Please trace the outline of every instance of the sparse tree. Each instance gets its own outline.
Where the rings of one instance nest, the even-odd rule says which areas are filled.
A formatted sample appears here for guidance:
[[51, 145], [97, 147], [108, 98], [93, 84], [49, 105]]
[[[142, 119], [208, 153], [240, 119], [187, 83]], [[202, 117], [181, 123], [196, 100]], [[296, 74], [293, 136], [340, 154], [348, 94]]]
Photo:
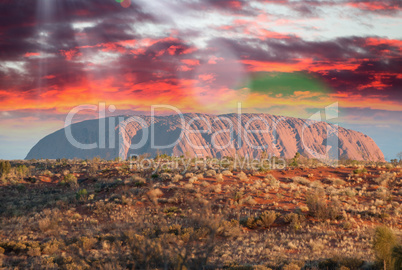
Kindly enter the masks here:
[[299, 166], [298, 165], [298, 163], [300, 156], [301, 156], [299, 152], [296, 152], [294, 157], [289, 165], [295, 167]]
[[399, 161], [402, 161], [402, 151], [398, 153], [397, 154], [396, 156], [399, 158]]
[[397, 239], [393, 231], [389, 228], [385, 226], [380, 226], [375, 229], [375, 233], [374, 238], [373, 247], [376, 257], [379, 262], [383, 263], [384, 270], [393, 270], [394, 268], [392, 255], [393, 249], [397, 244]]
[[11, 168], [10, 162], [8, 161], [0, 161], [0, 176], [2, 175], [6, 175], [10, 172]]
[[393, 248], [392, 256], [394, 261], [394, 269], [402, 269], [402, 245], [398, 245]]

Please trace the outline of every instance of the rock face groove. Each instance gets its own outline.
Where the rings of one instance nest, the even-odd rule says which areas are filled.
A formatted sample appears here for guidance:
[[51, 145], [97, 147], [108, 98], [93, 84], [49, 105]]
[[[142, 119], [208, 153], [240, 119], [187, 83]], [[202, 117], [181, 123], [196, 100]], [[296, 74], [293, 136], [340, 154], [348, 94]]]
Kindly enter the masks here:
[[[113, 117], [97, 120], [89, 120], [74, 124], [69, 127], [57, 131], [41, 139], [29, 152], [25, 159], [36, 159], [77, 158], [88, 159], [98, 156], [105, 159], [123, 158], [148, 153], [154, 156], [158, 153], [179, 156], [218, 157], [239, 155], [243, 156], [256, 157], [260, 156], [262, 152], [278, 157], [291, 158], [298, 152], [307, 157], [314, 158], [337, 158], [359, 160], [384, 161], [383, 154], [374, 141], [368, 136], [356, 131], [350, 130], [323, 122], [264, 114], [234, 114], [216, 115], [191, 113], [182, 115], [158, 116], [153, 117], [147, 116], [127, 116]], [[68, 140], [69, 129], [72, 134]]]

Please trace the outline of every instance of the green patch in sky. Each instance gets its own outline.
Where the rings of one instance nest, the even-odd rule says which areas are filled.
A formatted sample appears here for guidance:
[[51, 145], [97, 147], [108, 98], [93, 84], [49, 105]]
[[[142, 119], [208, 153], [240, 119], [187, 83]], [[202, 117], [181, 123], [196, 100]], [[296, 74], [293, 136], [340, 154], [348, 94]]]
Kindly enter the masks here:
[[324, 82], [308, 73], [300, 72], [287, 73], [285, 72], [271, 72], [267, 73], [258, 73], [253, 75], [251, 80], [245, 85], [241, 88], [248, 88], [252, 92], [264, 93], [273, 96], [280, 94], [285, 97], [293, 95], [297, 91], [326, 94], [330, 92], [330, 89]]

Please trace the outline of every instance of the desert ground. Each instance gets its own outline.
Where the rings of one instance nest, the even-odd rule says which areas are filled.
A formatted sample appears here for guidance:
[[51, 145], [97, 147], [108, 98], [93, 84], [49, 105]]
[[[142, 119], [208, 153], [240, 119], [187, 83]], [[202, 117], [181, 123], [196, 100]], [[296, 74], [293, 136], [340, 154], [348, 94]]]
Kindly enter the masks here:
[[[151, 161], [159, 161], [148, 168], [139, 165], [147, 157], [139, 157], [134, 161], [107, 161], [96, 158], [89, 160], [53, 160], [1, 161], [0, 200], [0, 268], [11, 269], [289, 269], [401, 269], [402, 203], [402, 163], [342, 161], [336, 166], [327, 166], [316, 160], [296, 157], [284, 169], [236, 169], [233, 159], [218, 168], [212, 165], [200, 166], [193, 161], [185, 171], [184, 165], [170, 157], [161, 155]], [[176, 166], [168, 166], [176, 162]]]

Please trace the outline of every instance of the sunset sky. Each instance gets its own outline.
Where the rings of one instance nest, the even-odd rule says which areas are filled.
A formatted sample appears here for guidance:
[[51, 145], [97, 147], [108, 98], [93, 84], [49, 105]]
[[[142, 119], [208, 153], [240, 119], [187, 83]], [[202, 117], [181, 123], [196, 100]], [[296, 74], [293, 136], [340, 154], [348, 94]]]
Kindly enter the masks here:
[[[65, 116], [75, 105], [104, 103], [116, 106], [116, 111], [107, 115], [149, 113], [152, 104], [167, 104], [175, 106], [183, 112], [197, 112], [218, 114], [237, 112], [237, 105], [240, 101], [244, 112], [259, 112], [303, 118], [307, 118], [337, 101], [340, 109], [339, 118], [334, 121], [341, 126], [363, 132], [373, 138], [389, 161], [402, 149], [402, 1], [398, 0], [303, 0], [299, 1], [283, 0], [130, 0], [7, 0], [0, 0], [0, 159], [23, 159], [33, 145], [46, 135], [64, 127]], [[82, 111], [74, 121], [97, 118], [94, 111]]]

